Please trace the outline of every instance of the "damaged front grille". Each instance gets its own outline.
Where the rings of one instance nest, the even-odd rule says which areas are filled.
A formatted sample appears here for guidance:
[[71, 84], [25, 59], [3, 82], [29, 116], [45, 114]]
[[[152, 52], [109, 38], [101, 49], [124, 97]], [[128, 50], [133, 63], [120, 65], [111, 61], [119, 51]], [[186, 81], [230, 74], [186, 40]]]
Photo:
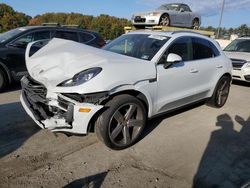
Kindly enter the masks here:
[[34, 80], [29, 76], [27, 77], [23, 77], [21, 81], [22, 88], [25, 93], [29, 95], [30, 99], [31, 97], [34, 102], [48, 103], [47, 102], [46, 96], [47, 94], [47, 90], [45, 86], [38, 82]]

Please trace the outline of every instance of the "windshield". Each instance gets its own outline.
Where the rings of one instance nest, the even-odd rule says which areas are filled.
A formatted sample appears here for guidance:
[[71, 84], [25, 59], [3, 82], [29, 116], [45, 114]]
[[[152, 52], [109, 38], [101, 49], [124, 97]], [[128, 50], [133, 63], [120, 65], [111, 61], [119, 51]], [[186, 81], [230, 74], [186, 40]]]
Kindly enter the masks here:
[[157, 10], [173, 10], [178, 11], [179, 9], [179, 5], [177, 4], [165, 4], [161, 5], [158, 9], [157, 7]]
[[6, 33], [1, 33], [0, 36], [0, 43], [2, 43], [6, 41], [16, 35], [24, 31], [20, 28], [16, 29], [15, 29], [5, 32]]
[[235, 40], [228, 45], [224, 50], [224, 51], [235, 52], [249, 52], [250, 54], [250, 40], [248, 39], [249, 40], [245, 39], [237, 39]]
[[120, 37], [114, 40], [105, 46], [104, 47], [103, 49], [109, 51], [124, 55], [141, 59], [150, 61], [164, 44], [166, 43], [169, 38], [169, 37], [164, 36], [160, 35], [138, 34], [126, 34], [128, 35], [123, 35]]

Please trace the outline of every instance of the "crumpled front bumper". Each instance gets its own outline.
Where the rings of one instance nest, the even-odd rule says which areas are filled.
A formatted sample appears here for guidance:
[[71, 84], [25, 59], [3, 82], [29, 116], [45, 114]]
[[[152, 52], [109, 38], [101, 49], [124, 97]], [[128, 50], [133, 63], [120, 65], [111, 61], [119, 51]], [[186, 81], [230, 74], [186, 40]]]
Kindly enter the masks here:
[[[94, 115], [98, 111], [103, 108], [103, 106], [94, 104], [86, 103], [80, 103], [64, 96], [60, 94], [54, 93], [47, 93], [45, 98], [41, 98], [37, 92], [37, 88], [33, 89], [28, 88], [32, 87], [27, 78], [23, 78], [21, 82], [22, 84], [22, 93], [20, 99], [23, 106], [28, 115], [35, 121], [38, 126], [44, 129], [48, 129], [54, 132], [64, 132], [76, 134], [88, 134], [88, 126], [91, 119]], [[81, 110], [83, 109], [88, 109], [87, 111]]]

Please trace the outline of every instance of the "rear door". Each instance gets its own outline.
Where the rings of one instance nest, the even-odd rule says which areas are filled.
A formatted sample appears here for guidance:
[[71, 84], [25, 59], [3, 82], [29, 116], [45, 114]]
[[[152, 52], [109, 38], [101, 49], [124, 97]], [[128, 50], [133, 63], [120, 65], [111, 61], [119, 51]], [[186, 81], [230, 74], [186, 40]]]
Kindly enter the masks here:
[[220, 53], [216, 47], [215, 48], [214, 44], [209, 41], [208, 40], [196, 37], [192, 37], [193, 54], [193, 58], [197, 63], [197, 68], [199, 71], [199, 79], [196, 81], [198, 88], [197, 88], [200, 93], [203, 93], [203, 97], [205, 97], [208, 93], [214, 86], [215, 85], [214, 81], [219, 78], [217, 76], [223, 74], [219, 71], [223, 71], [223, 63], [219, 63], [221, 60], [217, 57], [221, 54]]

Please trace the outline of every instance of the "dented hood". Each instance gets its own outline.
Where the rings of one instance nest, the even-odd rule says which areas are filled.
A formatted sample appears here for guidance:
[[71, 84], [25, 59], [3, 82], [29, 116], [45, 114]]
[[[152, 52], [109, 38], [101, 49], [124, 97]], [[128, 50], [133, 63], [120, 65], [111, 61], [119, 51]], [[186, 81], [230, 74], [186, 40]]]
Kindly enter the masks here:
[[100, 91], [109, 90], [120, 85], [129, 84], [134, 84], [141, 80], [156, 78], [156, 73], [155, 64], [149, 61], [142, 60], [122, 55], [88, 46], [83, 44], [67, 40], [59, 39], [54, 38], [46, 45], [30, 57], [28, 57], [29, 51], [32, 45], [33, 44], [29, 44], [26, 51], [26, 63], [27, 69], [31, 77], [45, 85], [48, 88], [60, 88], [56, 86], [69, 78], [70, 79], [76, 74], [87, 69], [95, 67], [101, 67], [102, 71], [95, 77], [89, 81], [79, 86], [63, 88], [69, 92], [79, 92], [79, 88], [84, 93], [96, 92]]

